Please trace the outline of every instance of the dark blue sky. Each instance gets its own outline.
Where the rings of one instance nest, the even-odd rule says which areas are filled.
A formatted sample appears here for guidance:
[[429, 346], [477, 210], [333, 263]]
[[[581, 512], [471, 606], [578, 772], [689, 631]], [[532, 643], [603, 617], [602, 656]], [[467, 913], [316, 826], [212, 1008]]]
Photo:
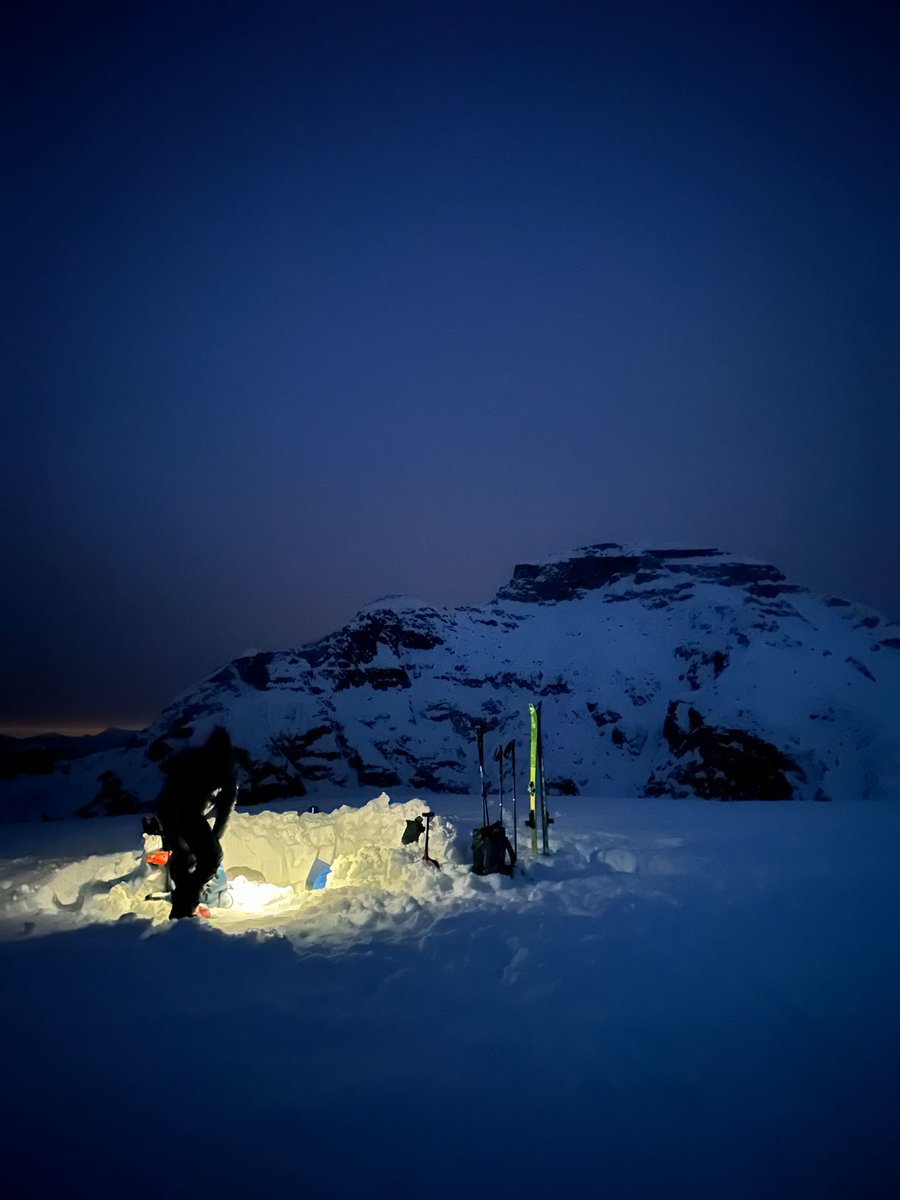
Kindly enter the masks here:
[[337, 627], [377, 594], [408, 590], [438, 605], [485, 601], [521, 560], [599, 540], [711, 543], [777, 563], [803, 584], [863, 601], [900, 619], [898, 450], [900, 446], [897, 34], [883, 5], [701, 2], [261, 3], [23, 5], [4, 41], [9, 140], [4, 195], [8, 296], [2, 479], [4, 565], [0, 725], [143, 723], [192, 682], [246, 649], [294, 646]]

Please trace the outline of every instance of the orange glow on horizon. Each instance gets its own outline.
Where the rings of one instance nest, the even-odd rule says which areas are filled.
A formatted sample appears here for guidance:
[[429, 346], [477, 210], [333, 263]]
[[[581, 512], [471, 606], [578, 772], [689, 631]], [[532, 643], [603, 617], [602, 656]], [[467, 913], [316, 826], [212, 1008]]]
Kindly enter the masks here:
[[30, 721], [0, 723], [0, 735], [18, 738], [28, 738], [55, 734], [70, 736], [96, 735], [112, 728], [136, 731], [144, 729], [150, 722], [140, 723], [132, 719], [117, 721], [77, 721], [64, 719], [59, 721], [51, 720], [40, 722]]

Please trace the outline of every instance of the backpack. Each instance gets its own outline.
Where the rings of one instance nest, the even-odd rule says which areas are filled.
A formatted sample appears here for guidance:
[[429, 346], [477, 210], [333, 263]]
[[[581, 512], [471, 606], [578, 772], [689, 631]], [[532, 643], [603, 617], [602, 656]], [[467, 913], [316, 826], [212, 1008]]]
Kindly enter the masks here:
[[473, 856], [473, 872], [478, 875], [497, 873], [511, 875], [516, 861], [516, 856], [512, 846], [500, 821], [473, 830], [472, 842]]
[[216, 872], [204, 886], [200, 895], [200, 902], [210, 908], [217, 907], [227, 908], [232, 906], [233, 898], [230, 893], [227, 877], [223, 868], [219, 866]]

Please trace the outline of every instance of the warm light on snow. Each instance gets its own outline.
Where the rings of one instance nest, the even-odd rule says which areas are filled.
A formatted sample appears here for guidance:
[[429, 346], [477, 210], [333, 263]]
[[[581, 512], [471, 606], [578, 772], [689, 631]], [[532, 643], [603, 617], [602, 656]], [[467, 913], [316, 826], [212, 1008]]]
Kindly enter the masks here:
[[[574, 914], [597, 914], [625, 888], [645, 889], [656, 874], [666, 875], [676, 868], [658, 853], [639, 870], [635, 852], [616, 834], [605, 834], [588, 851], [573, 842], [552, 857], [538, 859], [514, 876], [475, 876], [471, 870], [471, 827], [459, 827], [438, 812], [431, 821], [428, 855], [441, 864], [440, 870], [423, 861], [424, 839], [404, 846], [402, 840], [407, 824], [434, 804], [416, 800], [395, 804], [384, 794], [360, 807], [343, 806], [331, 812], [234, 812], [222, 840], [225, 869], [229, 884], [225, 906], [212, 908], [208, 924], [224, 933], [277, 932], [297, 944], [344, 945], [374, 937], [401, 937], [428, 929], [436, 921], [468, 909], [499, 905], [525, 910], [540, 901], [562, 902]], [[150, 931], [168, 928], [169, 903], [160, 893], [161, 870], [146, 863], [146, 853], [159, 848], [159, 839], [143, 837], [143, 848], [33, 867], [22, 863], [22, 874], [6, 893], [6, 921], [18, 916], [33, 932], [44, 933], [136, 918], [148, 922]], [[324, 887], [313, 889], [308, 876], [316, 862], [330, 865]]]
[[[294, 925], [306, 935], [337, 941], [357, 938], [362, 930], [390, 927], [393, 920], [404, 923], [423, 906], [464, 893], [470, 874], [452, 824], [437, 815], [431, 825], [429, 853], [445, 865], [437, 872], [422, 860], [424, 844], [402, 845], [406, 825], [429, 807], [418, 799], [396, 805], [384, 794], [358, 809], [346, 805], [331, 812], [234, 812], [222, 839], [223, 861], [229, 884], [224, 904], [211, 910], [211, 919], [217, 927], [231, 933], [255, 929], [282, 929]], [[161, 889], [164, 873], [145, 859], [161, 845], [159, 838], [143, 836], [142, 845], [129, 852], [91, 856], [51, 868], [35, 883], [23, 882], [16, 894], [26, 907], [34, 906], [40, 926], [55, 930], [63, 920], [77, 926], [114, 921], [133, 915], [157, 925], [168, 921], [169, 905]], [[325, 886], [314, 890], [307, 878], [316, 862], [329, 865]]]
[[297, 895], [293, 887], [289, 886], [281, 887], [270, 883], [249, 881], [243, 874], [229, 880], [229, 892], [232, 902], [223, 912], [230, 912], [249, 915], [273, 915], [286, 911], [296, 903]]

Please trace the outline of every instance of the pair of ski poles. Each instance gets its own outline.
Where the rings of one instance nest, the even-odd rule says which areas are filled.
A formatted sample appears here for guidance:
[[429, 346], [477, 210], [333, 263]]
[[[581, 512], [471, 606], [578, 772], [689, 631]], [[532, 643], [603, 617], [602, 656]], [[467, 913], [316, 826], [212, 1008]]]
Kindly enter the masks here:
[[[517, 844], [517, 805], [516, 782], [516, 744], [514, 739], [508, 742], [505, 747], [501, 744], [494, 753], [493, 758], [499, 765], [499, 823], [503, 825], [504, 773], [504, 759], [511, 759], [513, 810], [513, 849], [516, 857], [518, 853]], [[479, 727], [477, 735], [483, 811], [483, 824], [486, 828], [489, 823], [487, 796], [487, 788], [484, 765], [484, 727]]]

